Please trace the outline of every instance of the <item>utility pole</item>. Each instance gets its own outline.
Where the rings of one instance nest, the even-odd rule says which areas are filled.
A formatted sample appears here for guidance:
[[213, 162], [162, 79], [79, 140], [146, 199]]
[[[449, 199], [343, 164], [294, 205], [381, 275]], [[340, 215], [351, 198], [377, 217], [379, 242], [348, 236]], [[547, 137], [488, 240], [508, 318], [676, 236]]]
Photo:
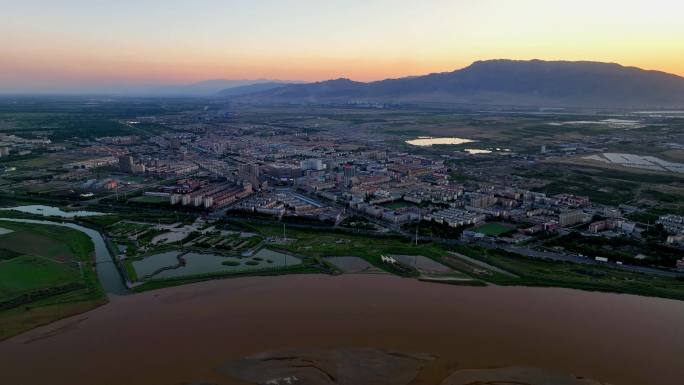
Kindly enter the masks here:
[[417, 247], [418, 243], [418, 226], [420, 225], [416, 224], [415, 240], [415, 244]]

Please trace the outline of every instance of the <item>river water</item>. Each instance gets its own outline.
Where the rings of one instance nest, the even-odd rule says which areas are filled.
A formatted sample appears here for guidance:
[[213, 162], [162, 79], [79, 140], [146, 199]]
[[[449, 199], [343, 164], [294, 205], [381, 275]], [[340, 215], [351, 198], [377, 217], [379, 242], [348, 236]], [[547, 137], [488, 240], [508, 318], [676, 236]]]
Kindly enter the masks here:
[[97, 231], [86, 227], [71, 223], [65, 222], [58, 222], [43, 220], [22, 219], [10, 218], [0, 218], [0, 224], [4, 221], [52, 225], [66, 227], [80, 231], [88, 235], [94, 244], [96, 265], [98, 277], [105, 291], [109, 294], [123, 295], [127, 293], [127, 289], [116, 266], [101, 234]]
[[670, 300], [552, 288], [498, 287], [466, 287], [427, 283], [385, 275], [291, 275], [275, 277], [251, 277], [211, 281], [126, 296], [113, 296], [110, 303], [95, 310], [36, 329], [0, 343], [0, 383], [16, 385], [41, 384], [129, 384], [242, 384], [215, 370], [227, 361], [259, 352], [300, 348], [368, 347], [432, 354], [438, 357], [418, 377], [412, 385], [438, 384], [452, 372], [457, 369], [520, 366], [539, 367], [618, 385], [680, 385], [684, 376], [684, 302]]

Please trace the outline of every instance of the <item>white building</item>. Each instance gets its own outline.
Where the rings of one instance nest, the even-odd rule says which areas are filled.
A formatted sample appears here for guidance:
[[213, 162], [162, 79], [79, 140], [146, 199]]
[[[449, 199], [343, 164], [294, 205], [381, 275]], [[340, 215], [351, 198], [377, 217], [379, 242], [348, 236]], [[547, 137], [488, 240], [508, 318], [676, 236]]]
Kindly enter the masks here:
[[300, 162], [300, 169], [303, 170], [314, 170], [318, 171], [326, 169], [326, 164], [322, 161], [324, 160], [320, 159], [312, 158], [313, 159], [308, 159], [301, 161]]

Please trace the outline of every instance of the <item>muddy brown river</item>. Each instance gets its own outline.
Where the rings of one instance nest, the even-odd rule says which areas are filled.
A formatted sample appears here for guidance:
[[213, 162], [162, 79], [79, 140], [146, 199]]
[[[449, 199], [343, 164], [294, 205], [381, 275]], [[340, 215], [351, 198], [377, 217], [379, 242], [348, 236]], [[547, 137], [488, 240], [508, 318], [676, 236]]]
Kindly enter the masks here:
[[678, 385], [684, 382], [684, 302], [625, 295], [586, 292], [566, 289], [510, 287], [463, 287], [422, 282], [385, 275], [344, 275], [339, 277], [304, 275], [300, 276], [258, 277], [220, 280], [113, 298], [108, 305], [31, 331], [0, 343], [0, 383], [4, 385], [85, 384], [89, 385], [218, 384], [247, 384], [231, 376], [229, 369], [253, 355], [274, 356], [263, 352], [305, 350], [307, 355], [322, 354], [326, 357], [343, 357], [353, 364], [349, 351], [373, 358], [380, 354], [367, 348], [416, 353], [432, 357], [419, 362], [422, 368], [409, 384], [439, 385], [455, 372], [448, 384], [470, 381], [485, 369], [491, 369], [487, 376], [524, 372], [528, 369], [493, 369], [513, 367], [537, 368], [617, 385]]

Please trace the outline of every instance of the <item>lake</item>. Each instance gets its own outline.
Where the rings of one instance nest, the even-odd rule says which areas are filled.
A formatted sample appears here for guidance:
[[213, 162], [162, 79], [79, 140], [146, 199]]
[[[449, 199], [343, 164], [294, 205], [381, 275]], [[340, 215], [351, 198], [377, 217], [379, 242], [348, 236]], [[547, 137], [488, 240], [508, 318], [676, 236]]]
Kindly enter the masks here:
[[[151, 279], [159, 279], [232, 271], [260, 270], [264, 269], [291, 266], [301, 264], [301, 259], [282, 253], [266, 249], [262, 249], [248, 258], [229, 257], [208, 253], [183, 253], [179, 251], [173, 251], [152, 255], [132, 263], [140, 280], [149, 274]], [[186, 264], [178, 267], [178, 257], [181, 254]], [[232, 262], [236, 265], [224, 265], [223, 262]], [[159, 270], [166, 267], [175, 267], [160, 271]], [[158, 271], [158, 273], [150, 275]]]
[[148, 385], [153, 384], [244, 384], [217, 369], [248, 355], [285, 349], [330, 349], [363, 347], [429, 354], [435, 357], [420, 373], [412, 385], [439, 384], [456, 370], [515, 366], [534, 367], [590, 378], [616, 385], [678, 385], [684, 377], [684, 302], [663, 299], [552, 288], [498, 287], [467, 287], [428, 283], [386, 275], [290, 275], [274, 277], [249, 277], [211, 281], [112, 298], [108, 305], [31, 331], [0, 343], [2, 383], [19, 385], [46, 384]]
[[20, 206], [9, 208], [4, 208], [0, 209], [1, 210], [8, 210], [17, 211], [25, 213], [46, 216], [52, 216], [64, 218], [84, 217], [89, 216], [93, 216], [108, 215], [104, 213], [80, 210], [74, 211], [64, 211], [56, 207], [40, 205], [28, 205], [24, 206]]
[[461, 138], [453, 137], [418, 137], [418, 138], [406, 141], [406, 143], [411, 145], [418, 146], [446, 145], [456, 145], [474, 142], [473, 140]]
[[470, 154], [476, 155], [479, 154], [489, 154], [493, 152], [491, 150], [481, 149], [474, 149], [468, 148], [464, 150], [464, 151]]

